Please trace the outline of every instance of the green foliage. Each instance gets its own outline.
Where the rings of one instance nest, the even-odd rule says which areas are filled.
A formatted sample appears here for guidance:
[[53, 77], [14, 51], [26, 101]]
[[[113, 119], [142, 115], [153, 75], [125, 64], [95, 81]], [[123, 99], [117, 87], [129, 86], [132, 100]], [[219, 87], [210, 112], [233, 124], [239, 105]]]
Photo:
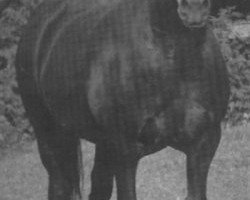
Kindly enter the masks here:
[[8, 8], [2, 13], [2, 17], [0, 19], [0, 58], [7, 60], [7, 65], [5, 69], [0, 71], [0, 149], [2, 149], [11, 146], [32, 136], [32, 129], [27, 120], [24, 109], [22, 105], [20, 97], [18, 93], [18, 89], [17, 84], [15, 79], [15, 75], [14, 62], [17, 46], [22, 28], [27, 22], [27, 18], [29, 14], [29, 9], [35, 3], [32, 1], [28, 1], [30, 2], [30, 6], [24, 2], [25, 3], [18, 7], [13, 6]]
[[250, 120], [250, 34], [247, 37], [246, 30], [239, 30], [244, 29], [245, 25], [250, 27], [250, 21], [245, 20], [231, 21], [232, 17], [239, 16], [239, 14], [233, 11], [233, 8], [225, 10], [222, 10], [219, 17], [217, 19], [213, 19], [215, 29], [214, 31], [221, 45], [222, 52], [226, 60], [229, 73], [230, 77], [231, 93], [230, 102], [228, 110], [227, 120], [232, 124], [244, 122]]
[[7, 147], [23, 140], [27, 138], [28, 135], [31, 135], [32, 131], [31, 127], [28, 122], [27, 118], [25, 116], [25, 112], [21, 102], [20, 96], [18, 94], [17, 84], [15, 78], [14, 68], [9, 68], [11, 69], [6, 69], [0, 72], [0, 148]]

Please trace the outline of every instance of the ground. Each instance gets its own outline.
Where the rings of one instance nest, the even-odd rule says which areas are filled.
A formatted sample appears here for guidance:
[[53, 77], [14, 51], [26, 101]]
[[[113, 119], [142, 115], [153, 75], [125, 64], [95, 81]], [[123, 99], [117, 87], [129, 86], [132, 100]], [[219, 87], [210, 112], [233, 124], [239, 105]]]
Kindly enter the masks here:
[[[208, 181], [208, 200], [250, 200], [250, 124], [242, 126], [231, 128], [230, 127], [224, 128], [223, 135], [221, 142], [210, 169]], [[23, 147], [18, 147], [0, 158], [0, 188], [1, 200], [46, 200], [47, 191], [47, 177], [46, 172], [41, 163], [38, 155], [36, 143], [32, 142], [27, 144]], [[186, 192], [185, 185], [186, 180], [185, 175], [185, 156], [181, 153], [169, 148], [155, 154], [142, 159], [139, 166], [137, 178], [137, 189], [138, 199], [150, 200], [154, 199], [183, 200]], [[94, 145], [83, 141], [82, 146], [84, 154], [85, 188], [84, 194], [86, 198], [90, 188], [90, 172], [93, 165]], [[114, 194], [112, 200], [116, 199]]]

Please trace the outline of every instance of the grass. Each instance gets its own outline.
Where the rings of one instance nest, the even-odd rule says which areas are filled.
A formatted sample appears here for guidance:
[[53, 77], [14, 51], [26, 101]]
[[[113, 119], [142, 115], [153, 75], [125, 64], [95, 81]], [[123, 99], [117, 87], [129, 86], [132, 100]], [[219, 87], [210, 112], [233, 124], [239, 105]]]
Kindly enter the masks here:
[[[222, 140], [210, 169], [208, 181], [208, 200], [250, 200], [250, 124], [244, 126], [224, 129]], [[0, 163], [0, 200], [46, 200], [47, 192], [47, 175], [40, 161], [37, 151], [36, 143], [28, 143], [30, 144], [15, 149], [11, 151], [5, 156], [1, 158]], [[137, 189], [138, 199], [150, 200], [153, 199], [183, 200], [186, 194], [185, 161], [185, 156], [181, 153], [169, 148], [155, 154], [142, 159], [139, 165], [137, 180]], [[90, 189], [90, 173], [93, 165], [94, 145], [83, 141], [84, 160], [85, 180], [85, 189], [84, 194], [86, 199]], [[116, 198], [115, 191], [112, 200]]]

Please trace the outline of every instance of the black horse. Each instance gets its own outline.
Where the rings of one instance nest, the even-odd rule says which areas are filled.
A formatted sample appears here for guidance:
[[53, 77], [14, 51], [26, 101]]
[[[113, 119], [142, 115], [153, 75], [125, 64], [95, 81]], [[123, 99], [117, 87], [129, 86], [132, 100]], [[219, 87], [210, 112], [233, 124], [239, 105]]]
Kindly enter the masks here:
[[169, 146], [186, 153], [187, 159], [187, 178], [188, 192], [186, 200], [206, 200], [206, 184], [209, 167], [220, 140], [221, 132], [220, 124], [226, 112], [229, 93], [228, 77], [226, 67], [217, 42], [207, 22], [211, 2], [207, 0], [130, 0], [110, 1], [105, 5], [96, 0], [96, 5], [89, 9], [85, 9], [84, 3], [79, 0], [65, 1], [53, 0], [44, 2], [33, 14], [20, 42], [16, 58], [17, 77], [24, 105], [36, 133], [41, 159], [49, 175], [49, 200], [69, 200], [80, 199], [81, 163], [80, 137], [96, 144], [95, 164], [92, 173], [92, 187], [89, 200], [106, 200], [111, 198], [114, 177], [116, 179], [118, 200], [136, 200], [135, 179], [137, 165], [140, 158]]

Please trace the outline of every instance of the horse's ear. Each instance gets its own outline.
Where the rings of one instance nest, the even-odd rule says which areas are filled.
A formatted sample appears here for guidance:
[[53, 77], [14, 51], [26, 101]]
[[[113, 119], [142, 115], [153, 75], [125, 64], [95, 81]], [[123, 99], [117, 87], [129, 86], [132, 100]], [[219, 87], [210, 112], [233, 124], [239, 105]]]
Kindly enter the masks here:
[[204, 0], [203, 3], [204, 6], [206, 7], [210, 7], [211, 5], [211, 4], [210, 0]]

